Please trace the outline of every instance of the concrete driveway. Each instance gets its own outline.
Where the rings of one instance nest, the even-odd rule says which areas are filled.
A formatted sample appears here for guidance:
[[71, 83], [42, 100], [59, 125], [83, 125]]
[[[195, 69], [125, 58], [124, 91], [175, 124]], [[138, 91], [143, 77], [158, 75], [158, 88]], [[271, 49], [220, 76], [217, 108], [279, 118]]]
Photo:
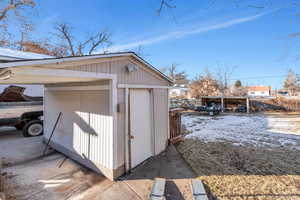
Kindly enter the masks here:
[[57, 152], [49, 152], [46, 157], [41, 157], [44, 147], [41, 137], [28, 138], [24, 138], [21, 133], [12, 129], [2, 129], [0, 133], [0, 156], [3, 166], [0, 177], [4, 183], [5, 192], [9, 199], [23, 200], [27, 199], [36, 200], [40, 199], [55, 200], [75, 199], [73, 200], [86, 199], [93, 200], [108, 199], [112, 200], [117, 199], [127, 200], [144, 199], [148, 199], [151, 189], [154, 177], [163, 177], [168, 179], [166, 189], [167, 199], [192, 199], [190, 188], [190, 178], [194, 178], [194, 174], [178, 154], [174, 147], [170, 147], [167, 151], [158, 156], [151, 158], [133, 170], [131, 174], [121, 177], [120, 181], [110, 181], [103, 176], [95, 173], [76, 163]]

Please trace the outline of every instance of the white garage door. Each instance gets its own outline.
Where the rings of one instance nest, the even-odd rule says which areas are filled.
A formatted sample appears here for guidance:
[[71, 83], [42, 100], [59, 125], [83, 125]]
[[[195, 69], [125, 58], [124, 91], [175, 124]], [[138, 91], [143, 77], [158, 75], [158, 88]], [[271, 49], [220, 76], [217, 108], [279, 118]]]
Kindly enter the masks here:
[[151, 145], [151, 115], [150, 94], [149, 90], [141, 89], [131, 89], [130, 92], [130, 133], [133, 137], [131, 140], [131, 168], [136, 166], [148, 158], [152, 156]]

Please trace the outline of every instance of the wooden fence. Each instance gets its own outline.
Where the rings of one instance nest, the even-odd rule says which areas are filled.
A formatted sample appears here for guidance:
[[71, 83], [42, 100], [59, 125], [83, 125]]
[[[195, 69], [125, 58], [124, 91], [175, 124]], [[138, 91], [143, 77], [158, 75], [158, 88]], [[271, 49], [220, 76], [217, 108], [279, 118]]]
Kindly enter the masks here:
[[170, 111], [169, 114], [170, 129], [170, 133], [169, 142], [173, 144], [178, 142], [181, 141], [182, 137], [181, 130], [181, 112], [178, 110], [173, 110], [175, 111]]

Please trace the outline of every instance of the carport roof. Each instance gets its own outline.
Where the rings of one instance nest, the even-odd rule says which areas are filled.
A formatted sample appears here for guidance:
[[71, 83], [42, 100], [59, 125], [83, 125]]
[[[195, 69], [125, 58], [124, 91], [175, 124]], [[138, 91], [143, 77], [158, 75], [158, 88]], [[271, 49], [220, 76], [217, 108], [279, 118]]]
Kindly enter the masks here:
[[90, 55], [78, 56], [72, 56], [56, 58], [52, 58], [34, 59], [27, 59], [12, 61], [8, 61], [1, 63], [0, 64], [0, 68], [17, 67], [32, 65], [38, 65], [55, 63], [57, 64], [70, 61], [75, 61], [92, 59], [101, 58], [123, 57], [127, 57], [129, 56], [133, 57], [144, 64], [149, 68], [154, 71], [166, 80], [172, 83], [174, 82], [170, 79], [170, 78], [139, 56], [135, 53], [130, 51], [128, 52], [109, 53], [99, 54]]

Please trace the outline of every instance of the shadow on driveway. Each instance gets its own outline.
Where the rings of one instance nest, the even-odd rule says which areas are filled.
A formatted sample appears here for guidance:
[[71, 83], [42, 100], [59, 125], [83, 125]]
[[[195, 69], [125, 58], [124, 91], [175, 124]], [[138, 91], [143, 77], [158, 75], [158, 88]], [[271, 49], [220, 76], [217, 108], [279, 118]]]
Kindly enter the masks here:
[[122, 177], [127, 184], [143, 199], [147, 199], [151, 191], [154, 179], [158, 177], [167, 179], [165, 192], [167, 199], [177, 200], [186, 199], [192, 199], [192, 195], [190, 183], [190, 179], [197, 177], [191, 169], [181, 157], [174, 146], [172, 145], [168, 147], [166, 151], [157, 156], [151, 158], [147, 160], [143, 163], [132, 170], [131, 174], [124, 177]]

